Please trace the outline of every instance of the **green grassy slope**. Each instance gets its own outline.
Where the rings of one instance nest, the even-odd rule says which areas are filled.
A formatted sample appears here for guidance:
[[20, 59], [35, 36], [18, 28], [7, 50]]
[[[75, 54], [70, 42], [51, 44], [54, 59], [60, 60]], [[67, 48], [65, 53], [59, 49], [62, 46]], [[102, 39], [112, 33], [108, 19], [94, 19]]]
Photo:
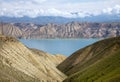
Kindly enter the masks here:
[[101, 81], [107, 82], [111, 82], [117, 79], [118, 81], [120, 77], [119, 78], [120, 71], [119, 73], [120, 67], [120, 49], [120, 37], [113, 37], [115, 38], [111, 38], [99, 41], [82, 49], [79, 50], [74, 53], [64, 61], [60, 64], [57, 67], [63, 72], [68, 75], [68, 79], [63, 82], [103, 82]]
[[95, 64], [92, 65], [88, 67], [87, 68], [80, 71], [74, 74], [73, 74], [63, 82], [120, 82], [120, 49], [118, 50], [114, 53], [111, 53], [111, 55], [102, 59]]
[[77, 51], [74, 53], [64, 61], [56, 67], [58, 67], [58, 69], [59, 69], [63, 72], [68, 75], [68, 76], [81, 70], [84, 69], [89, 66], [104, 58], [112, 53], [116, 52], [119, 48], [120, 50], [120, 37], [115, 37], [117, 38], [111, 38], [100, 41], [86, 47]]

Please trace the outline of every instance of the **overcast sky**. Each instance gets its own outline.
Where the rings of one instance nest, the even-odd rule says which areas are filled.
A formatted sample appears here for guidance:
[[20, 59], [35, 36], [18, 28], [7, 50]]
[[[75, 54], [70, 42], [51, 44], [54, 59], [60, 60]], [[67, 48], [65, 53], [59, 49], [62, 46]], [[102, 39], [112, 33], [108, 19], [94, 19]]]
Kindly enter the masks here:
[[113, 12], [115, 9], [115, 12], [120, 12], [120, 0], [0, 0], [0, 15], [2, 16], [6, 15], [4, 16], [14, 16], [19, 17], [26, 16], [35, 17], [40, 15], [53, 16], [63, 16], [70, 17], [74, 16], [70, 13], [73, 12], [79, 12], [79, 16], [82, 17], [84, 17], [88, 15], [88, 13], [91, 13], [95, 15], [105, 12], [103, 13], [109, 13], [109, 14]]

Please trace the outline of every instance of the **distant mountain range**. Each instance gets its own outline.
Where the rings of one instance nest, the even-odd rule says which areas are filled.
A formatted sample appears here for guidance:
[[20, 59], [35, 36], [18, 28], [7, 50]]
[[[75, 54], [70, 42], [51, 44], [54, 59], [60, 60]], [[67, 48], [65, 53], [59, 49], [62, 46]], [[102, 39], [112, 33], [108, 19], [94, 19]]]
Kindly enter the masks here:
[[112, 37], [119, 36], [120, 34], [120, 24], [119, 22], [109, 23], [93, 23], [83, 22], [85, 23], [77, 22], [71, 22], [69, 23], [63, 24], [59, 24], [49, 23], [45, 25], [29, 23], [1, 23], [0, 26], [0, 30], [1, 34], [3, 34], [9, 36], [13, 36], [19, 38], [32, 39], [49, 38], [99, 38]]
[[117, 15], [107, 15], [103, 14], [105, 15], [100, 15], [94, 16], [94, 15], [83, 17], [84, 18], [79, 17], [73, 18], [69, 18], [57, 16], [40, 16], [33, 18], [27, 16], [21, 17], [14, 17], [0, 16], [0, 21], [10, 23], [29, 23], [42, 24], [42, 25], [50, 23], [54, 23], [63, 24], [68, 23], [73, 21], [76, 22], [74, 21], [81, 22], [120, 22], [120, 15], [119, 14]]

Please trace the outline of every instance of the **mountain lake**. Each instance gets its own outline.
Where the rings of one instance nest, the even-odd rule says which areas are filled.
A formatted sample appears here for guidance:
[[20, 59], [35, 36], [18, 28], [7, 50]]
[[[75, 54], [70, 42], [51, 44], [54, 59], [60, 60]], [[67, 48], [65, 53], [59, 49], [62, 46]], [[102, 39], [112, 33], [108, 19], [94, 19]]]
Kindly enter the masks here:
[[34, 39], [20, 39], [20, 41], [28, 47], [31, 48], [35, 48], [51, 54], [62, 54], [68, 56], [75, 52], [76, 51], [93, 43], [102, 39], [94, 39], [90, 38], [92, 39], [38, 39], [40, 40], [36, 39], [38, 40]]

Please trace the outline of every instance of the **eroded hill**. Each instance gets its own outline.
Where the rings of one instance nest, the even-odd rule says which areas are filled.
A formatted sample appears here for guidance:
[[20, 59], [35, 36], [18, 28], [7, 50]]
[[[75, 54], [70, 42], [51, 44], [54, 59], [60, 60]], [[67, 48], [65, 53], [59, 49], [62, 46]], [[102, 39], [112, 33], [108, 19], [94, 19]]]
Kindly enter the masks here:
[[3, 27], [3, 29], [2, 33], [5, 35], [13, 36], [19, 38], [33, 39], [48, 38], [97, 38], [114, 37], [120, 35], [120, 24], [119, 22], [113, 23], [93, 23], [83, 22], [85, 23], [77, 22], [69, 22], [71, 23], [61, 24], [55, 24], [51, 23], [44, 25], [35, 24], [31, 23], [6, 23], [0, 24], [0, 31], [1, 31]]
[[1, 35], [0, 36], [0, 82], [62, 82], [66, 77], [66, 75], [65, 75], [56, 68], [56, 64], [57, 65], [66, 58], [64, 56], [58, 56], [60, 57], [56, 56], [50, 55], [44, 52], [38, 50], [32, 49], [27, 48], [27, 47], [20, 42], [14, 38], [12, 37], [8, 37]]

